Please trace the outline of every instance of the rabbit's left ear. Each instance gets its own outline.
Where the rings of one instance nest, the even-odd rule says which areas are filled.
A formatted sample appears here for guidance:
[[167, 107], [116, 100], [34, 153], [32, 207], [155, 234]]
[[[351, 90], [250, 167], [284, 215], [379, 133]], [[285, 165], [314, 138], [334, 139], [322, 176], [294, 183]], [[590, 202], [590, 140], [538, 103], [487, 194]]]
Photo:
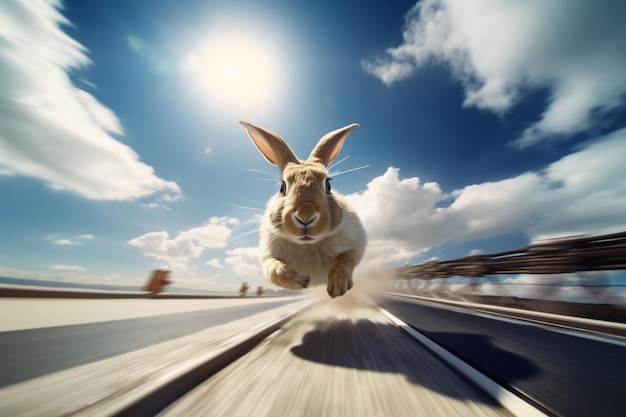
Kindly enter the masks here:
[[352, 124], [328, 133], [322, 137], [311, 153], [308, 159], [312, 161], [316, 160], [327, 166], [333, 161], [341, 149], [346, 138], [351, 131], [359, 127], [359, 124]]

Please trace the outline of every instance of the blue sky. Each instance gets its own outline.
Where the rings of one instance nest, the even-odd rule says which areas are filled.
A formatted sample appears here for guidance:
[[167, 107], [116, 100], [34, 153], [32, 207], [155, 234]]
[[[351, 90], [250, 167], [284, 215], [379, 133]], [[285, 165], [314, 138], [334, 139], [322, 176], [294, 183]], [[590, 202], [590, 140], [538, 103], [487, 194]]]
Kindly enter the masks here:
[[336, 177], [333, 188], [348, 197], [362, 217], [371, 242], [362, 267], [414, 263], [517, 248], [542, 239], [626, 230], [626, 54], [625, 3], [618, 0], [599, 3], [581, 1], [469, 2], [459, 0], [303, 2], [276, 1], [114, 0], [103, 2], [27, 0], [0, 3], [0, 231], [0, 276], [137, 286], [156, 267], [170, 268], [177, 286], [234, 292], [242, 281], [266, 286], [256, 259], [256, 223], [268, 198], [278, 190], [277, 171], [260, 156], [237, 121], [247, 120], [279, 132], [303, 158], [324, 133], [351, 123], [360, 123], [341, 149], [339, 171], [368, 166]]

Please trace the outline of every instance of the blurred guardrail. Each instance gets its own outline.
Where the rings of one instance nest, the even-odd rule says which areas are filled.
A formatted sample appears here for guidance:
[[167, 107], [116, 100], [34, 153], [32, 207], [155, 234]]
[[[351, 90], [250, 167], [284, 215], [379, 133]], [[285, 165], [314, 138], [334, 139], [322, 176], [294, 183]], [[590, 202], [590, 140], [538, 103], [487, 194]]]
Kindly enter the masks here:
[[431, 261], [416, 265], [410, 265], [401, 267], [396, 270], [396, 279], [426, 279], [445, 278], [453, 276], [479, 277], [497, 274], [556, 274], [586, 271], [611, 270], [619, 270], [626, 269], [626, 232], [620, 232], [601, 236], [578, 238], [543, 242], [520, 249], [498, 253], [474, 255], [454, 260], [440, 261]]
[[[610, 278], [626, 268], [626, 231], [602, 236], [572, 238], [543, 242], [520, 249], [490, 254], [474, 255], [452, 260], [426, 262], [421, 264], [404, 266], [394, 270], [393, 290], [434, 298], [441, 298], [546, 310], [565, 311], [574, 308], [563, 303], [578, 304], [577, 310], [585, 311], [587, 316], [601, 314], [602, 318], [609, 317], [613, 320], [626, 321], [626, 285], [613, 282]], [[602, 313], [603, 308], [608, 311]]]

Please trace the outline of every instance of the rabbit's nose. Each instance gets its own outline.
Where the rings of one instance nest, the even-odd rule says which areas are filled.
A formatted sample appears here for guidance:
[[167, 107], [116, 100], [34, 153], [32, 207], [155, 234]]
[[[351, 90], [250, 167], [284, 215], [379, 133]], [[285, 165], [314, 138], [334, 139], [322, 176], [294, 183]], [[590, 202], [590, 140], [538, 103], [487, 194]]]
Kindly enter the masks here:
[[293, 213], [294, 221], [304, 226], [309, 226], [313, 225], [315, 221], [319, 218], [319, 214], [316, 208], [313, 204], [309, 203], [304, 203], [299, 205], [296, 211]]

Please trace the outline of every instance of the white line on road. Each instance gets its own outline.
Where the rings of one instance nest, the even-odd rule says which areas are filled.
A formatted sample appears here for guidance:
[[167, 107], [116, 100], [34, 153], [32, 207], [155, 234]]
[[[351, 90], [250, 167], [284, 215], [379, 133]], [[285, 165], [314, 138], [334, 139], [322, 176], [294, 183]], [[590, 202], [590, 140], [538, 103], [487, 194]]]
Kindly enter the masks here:
[[531, 310], [525, 310], [494, 305], [488, 305], [454, 300], [436, 299], [415, 295], [389, 292], [385, 294], [409, 298], [413, 298], [421, 300], [460, 306], [466, 308], [479, 308], [508, 313], [521, 313], [541, 319], [566, 320], [575, 323], [593, 325], [622, 330], [626, 330], [626, 324], [622, 323], [605, 321], [601, 320], [579, 317], [562, 315]]
[[495, 399], [507, 409], [516, 416], [531, 417], [548, 417], [544, 413], [519, 397], [506, 389], [488, 377], [466, 363], [451, 353], [386, 310], [381, 308], [381, 312], [394, 324], [431, 350], [436, 355], [463, 374]]
[[[591, 324], [616, 329], [626, 329], [626, 325], [622, 323], [610, 322], [534, 311], [517, 309], [506, 307], [487, 305], [449, 300], [433, 299], [419, 296], [396, 293], [386, 293], [395, 296], [409, 298], [436, 308], [451, 309], [472, 315], [519, 325], [538, 327], [549, 331], [609, 344], [626, 347], [626, 339], [608, 334], [591, 332], [583, 328], [578, 328], [573, 325], [569, 327], [563, 324], [551, 322], [557, 320], [563, 322], [568, 321], [572, 323]], [[518, 317], [518, 313], [526, 317]]]

